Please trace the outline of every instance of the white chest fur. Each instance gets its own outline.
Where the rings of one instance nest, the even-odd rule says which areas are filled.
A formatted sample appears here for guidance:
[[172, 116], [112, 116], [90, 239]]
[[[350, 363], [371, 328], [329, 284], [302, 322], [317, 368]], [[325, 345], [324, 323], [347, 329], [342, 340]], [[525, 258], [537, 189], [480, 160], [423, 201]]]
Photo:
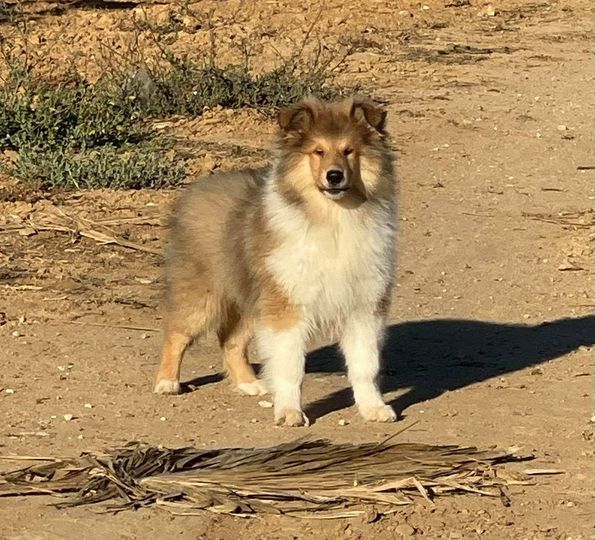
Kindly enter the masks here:
[[394, 228], [392, 209], [387, 205], [365, 205], [355, 210], [337, 209], [328, 223], [311, 224], [300, 209], [288, 205], [275, 193], [269, 193], [267, 199], [267, 212], [272, 226], [282, 242], [267, 258], [266, 265], [276, 281], [288, 294], [292, 302], [301, 307], [306, 321], [313, 326], [335, 326], [345, 319], [346, 315], [359, 308], [370, 309], [381, 299], [392, 279]]

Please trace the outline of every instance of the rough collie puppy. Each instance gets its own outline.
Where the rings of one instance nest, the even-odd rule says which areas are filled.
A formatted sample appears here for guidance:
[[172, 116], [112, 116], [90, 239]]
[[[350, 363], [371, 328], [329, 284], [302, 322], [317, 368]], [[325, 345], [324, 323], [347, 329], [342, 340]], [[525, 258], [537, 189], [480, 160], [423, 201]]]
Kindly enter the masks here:
[[246, 355], [248, 343], [255, 337], [257, 351], [264, 364], [264, 380], [273, 397], [275, 423], [290, 426], [308, 425], [308, 420], [302, 411], [301, 388], [305, 370], [305, 355], [310, 338], [320, 332], [337, 335], [345, 358], [357, 408], [366, 421], [394, 422], [395, 413], [383, 400], [376, 381], [379, 370], [379, 356], [393, 279], [393, 250], [395, 230], [395, 182], [392, 156], [385, 135], [386, 112], [367, 99], [358, 97], [330, 104], [311, 98], [281, 111], [278, 117], [279, 135], [276, 155], [269, 168], [211, 175], [190, 186], [181, 197], [174, 210], [166, 256], [166, 294], [165, 339], [155, 393], [179, 393], [180, 364], [185, 349], [197, 334], [209, 328], [217, 331], [225, 367], [234, 385], [247, 395], [265, 394], [265, 386], [257, 379]]

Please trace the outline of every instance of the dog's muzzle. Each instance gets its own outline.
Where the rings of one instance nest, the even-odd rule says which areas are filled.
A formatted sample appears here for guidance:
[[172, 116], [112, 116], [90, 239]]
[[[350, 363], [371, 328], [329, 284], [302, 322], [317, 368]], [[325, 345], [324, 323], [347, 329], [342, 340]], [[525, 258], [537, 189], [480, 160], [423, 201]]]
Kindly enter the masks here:
[[338, 169], [329, 169], [326, 173], [324, 185], [321, 189], [324, 195], [331, 199], [336, 200], [342, 198], [349, 189], [346, 178], [342, 170]]

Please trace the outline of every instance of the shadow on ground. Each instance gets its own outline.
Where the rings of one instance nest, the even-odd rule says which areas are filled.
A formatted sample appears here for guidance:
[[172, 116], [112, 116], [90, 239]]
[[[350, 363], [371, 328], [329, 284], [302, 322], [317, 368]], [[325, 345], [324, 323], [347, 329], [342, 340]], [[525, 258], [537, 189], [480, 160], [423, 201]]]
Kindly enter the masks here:
[[[554, 359], [583, 346], [595, 345], [595, 315], [580, 318], [564, 319], [544, 323], [536, 326], [501, 324], [469, 320], [443, 319], [399, 323], [389, 327], [384, 352], [383, 393], [406, 388], [410, 389], [389, 403], [401, 419], [406, 409], [413, 404], [437, 397], [446, 391], [454, 390], [507, 373], [516, 371]], [[313, 373], [344, 371], [343, 360], [335, 345], [316, 350], [308, 356], [307, 371]], [[351, 388], [345, 388], [307, 406], [306, 413], [312, 420], [353, 404]]]

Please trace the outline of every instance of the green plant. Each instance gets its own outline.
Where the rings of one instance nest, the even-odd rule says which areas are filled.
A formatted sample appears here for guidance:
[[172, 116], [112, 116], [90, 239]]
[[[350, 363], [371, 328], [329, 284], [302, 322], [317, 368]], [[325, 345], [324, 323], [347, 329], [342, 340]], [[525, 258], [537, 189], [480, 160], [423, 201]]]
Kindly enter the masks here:
[[39, 149], [66, 147], [84, 150], [108, 144], [117, 146], [149, 138], [150, 134], [132, 103], [134, 96], [115, 93], [102, 82], [93, 85], [86, 83], [77, 73], [67, 72], [57, 84], [38, 79], [25, 71], [22, 66], [16, 65], [12, 69], [8, 79], [0, 89], [0, 148], [19, 149], [25, 147]]
[[22, 65], [16, 63], [11, 65], [10, 75], [0, 88], [0, 149], [16, 150], [17, 154], [12, 171], [14, 175], [42, 189], [141, 188], [158, 188], [177, 185], [184, 180], [184, 165], [165, 158], [166, 150], [172, 146], [155, 136], [135, 101], [136, 96], [127, 92], [124, 86], [116, 87], [106, 79], [90, 84], [72, 70], [68, 72], [56, 83], [36, 77]]
[[278, 67], [260, 74], [254, 74], [239, 66], [228, 66], [224, 68], [213, 66], [201, 66], [186, 58], [175, 58], [165, 67], [155, 68], [150, 71], [145, 68], [138, 71], [141, 75], [129, 80], [128, 86], [137, 98], [134, 104], [142, 115], [165, 116], [175, 114], [194, 116], [200, 115], [205, 107], [219, 106], [232, 109], [249, 108], [266, 111], [290, 104], [308, 94], [315, 94], [323, 98], [329, 98], [337, 95], [337, 90], [328, 84], [328, 73], [322, 70], [299, 71], [297, 67], [289, 63], [285, 63]]
[[124, 189], [158, 188], [171, 187], [182, 183], [185, 174], [183, 164], [165, 158], [162, 147], [145, 143], [140, 145], [128, 146], [119, 149], [111, 146], [103, 146], [93, 150], [76, 152], [71, 149], [57, 149], [38, 151], [27, 148], [19, 152], [14, 171], [17, 176], [27, 181], [33, 182], [42, 189], [88, 189], [101, 188]]

